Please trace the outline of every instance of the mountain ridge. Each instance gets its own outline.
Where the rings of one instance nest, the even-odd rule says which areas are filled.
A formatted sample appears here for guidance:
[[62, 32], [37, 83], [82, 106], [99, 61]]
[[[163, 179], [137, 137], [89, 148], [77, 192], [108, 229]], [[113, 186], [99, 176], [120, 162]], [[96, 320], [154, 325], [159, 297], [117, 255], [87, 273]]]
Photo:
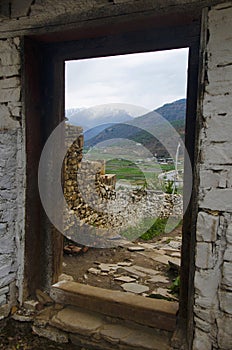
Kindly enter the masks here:
[[[86, 148], [93, 147], [102, 142], [119, 138], [129, 139], [142, 144], [154, 154], [160, 157], [164, 157], [170, 155], [166, 148], [175, 151], [177, 146], [176, 136], [172, 130], [171, 125], [184, 140], [185, 127], [186, 99], [181, 99], [170, 103], [166, 104], [159, 108], [142, 116], [135, 118], [124, 123], [119, 123], [109, 126], [93, 137], [89, 139], [86, 139], [85, 146]], [[165, 143], [166, 147], [162, 144]], [[160, 116], [162, 111], [162, 117]]]
[[77, 111], [75, 114], [75, 109], [70, 109], [66, 110], [66, 116], [71, 124], [76, 125], [81, 125], [85, 131], [93, 128], [103, 124], [119, 123], [123, 123], [133, 119], [133, 118], [146, 113], [147, 109], [143, 107], [128, 104], [118, 103], [114, 103], [112, 104], [105, 104], [88, 108], [77, 109]]

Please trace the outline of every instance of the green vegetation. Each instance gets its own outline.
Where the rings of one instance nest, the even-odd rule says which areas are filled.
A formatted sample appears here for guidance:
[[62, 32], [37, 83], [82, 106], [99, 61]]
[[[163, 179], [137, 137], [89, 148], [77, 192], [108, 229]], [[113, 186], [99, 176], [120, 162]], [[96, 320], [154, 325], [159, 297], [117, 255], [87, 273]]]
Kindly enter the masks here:
[[161, 171], [167, 171], [174, 170], [174, 165], [170, 164], [159, 165], [158, 163], [152, 162], [147, 163], [143, 162], [140, 166], [130, 161], [123, 159], [112, 159], [106, 162], [106, 173], [111, 174], [116, 174], [117, 180], [123, 179], [128, 180], [134, 185], [147, 187], [147, 180], [152, 184], [155, 189], [161, 189], [161, 185], [158, 179], [158, 173]]
[[[173, 192], [174, 181], [170, 180], [168, 180], [163, 186], [163, 191], [168, 194], [172, 194]], [[174, 188], [174, 194], [177, 194], [177, 188]]]
[[167, 172], [170, 171], [175, 170], [175, 168], [174, 164], [159, 164], [160, 167], [163, 172]]
[[169, 289], [170, 289], [170, 293], [173, 294], [177, 295], [178, 297], [180, 290], [180, 276], [177, 276], [174, 280], [172, 284]]
[[131, 162], [123, 159], [115, 159], [107, 161], [106, 166], [106, 173], [113, 173], [117, 175], [117, 179], [130, 179], [144, 180], [144, 176], [142, 172], [139, 168], [138, 166]]
[[164, 233], [165, 227], [167, 223], [167, 219], [161, 218], [157, 218], [157, 219], [151, 227], [142, 235], [140, 237], [142, 240], [147, 241], [152, 239], [157, 236], [162, 235], [160, 234]]
[[147, 232], [147, 231], [153, 224], [155, 219], [150, 217], [148, 218], [149, 217], [145, 218], [134, 226], [130, 226], [124, 231], [119, 234], [131, 241], [133, 241], [137, 239], [141, 234], [143, 232]]

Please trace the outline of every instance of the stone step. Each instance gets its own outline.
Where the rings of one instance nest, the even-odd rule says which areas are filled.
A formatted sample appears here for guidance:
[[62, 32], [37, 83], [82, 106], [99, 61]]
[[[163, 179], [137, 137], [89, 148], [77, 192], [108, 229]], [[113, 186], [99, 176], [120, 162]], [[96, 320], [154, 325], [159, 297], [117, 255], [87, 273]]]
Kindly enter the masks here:
[[156, 330], [148, 327], [121, 324], [117, 322], [112, 323], [109, 318], [98, 313], [87, 311], [83, 309], [72, 306], [67, 306], [60, 309], [50, 308], [41, 312], [34, 321], [33, 330], [37, 335], [45, 337], [61, 343], [67, 343], [71, 342], [79, 347], [84, 347], [85, 349], [106, 350], [162, 350], [171, 350], [170, 343], [171, 334], [169, 332]]
[[111, 317], [134, 322], [138, 324], [172, 332], [175, 328], [176, 322], [176, 314], [178, 310], [178, 303], [159, 299], [148, 298], [128, 293], [100, 288], [69, 281], [62, 281], [52, 286], [50, 295], [55, 302], [60, 304], [76, 306], [94, 312]]

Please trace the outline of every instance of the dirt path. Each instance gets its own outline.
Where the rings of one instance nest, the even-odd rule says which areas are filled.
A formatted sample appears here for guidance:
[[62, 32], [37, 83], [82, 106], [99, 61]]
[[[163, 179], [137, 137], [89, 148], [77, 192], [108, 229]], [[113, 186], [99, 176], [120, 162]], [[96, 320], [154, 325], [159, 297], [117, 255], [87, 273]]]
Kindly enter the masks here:
[[[122, 291], [129, 288], [123, 283], [135, 283], [144, 286], [144, 292], [136, 293], [146, 296], [156, 293], [172, 298], [173, 296], [167, 293], [169, 288], [172, 284], [175, 277], [177, 277], [177, 273], [170, 268], [169, 261], [178, 266], [180, 262], [181, 234], [181, 226], [169, 234], [165, 234], [148, 242], [138, 241], [134, 243], [130, 243], [120, 247], [107, 249], [98, 249], [90, 248], [86, 253], [82, 253], [75, 255], [64, 255], [63, 266], [63, 273], [72, 276], [75, 281], [81, 283], [108, 289]], [[140, 251], [128, 251], [133, 246], [135, 250], [140, 248]]]

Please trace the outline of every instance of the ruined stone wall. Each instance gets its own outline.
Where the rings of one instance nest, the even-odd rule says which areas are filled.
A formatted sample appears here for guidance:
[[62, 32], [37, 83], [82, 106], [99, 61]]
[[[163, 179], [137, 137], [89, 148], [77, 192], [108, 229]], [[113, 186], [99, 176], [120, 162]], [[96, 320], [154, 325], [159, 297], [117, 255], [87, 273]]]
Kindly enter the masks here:
[[[74, 212], [78, 219], [86, 223], [97, 225], [103, 225], [107, 224], [107, 215], [101, 214], [100, 206], [103, 198], [107, 199], [111, 198], [114, 193], [114, 188], [104, 183], [105, 163], [104, 161], [89, 161], [83, 158], [83, 150], [84, 138], [82, 134], [82, 128], [74, 125], [66, 124], [65, 139], [66, 147], [69, 147], [64, 162], [64, 196], [71, 212]], [[67, 230], [74, 224], [68, 220], [68, 225]]]
[[200, 177], [199, 200], [199, 210], [197, 222], [196, 245], [195, 301], [195, 329], [194, 350], [206, 350], [219, 349], [228, 350], [232, 348], [231, 326], [232, 322], [232, 21], [232, 2], [213, 8], [208, 14], [208, 23], [209, 37], [206, 49], [206, 83], [203, 101], [203, 127], [201, 131], [200, 148]]
[[[105, 160], [90, 161], [83, 156], [83, 141], [82, 128], [74, 125], [66, 124], [66, 133], [65, 142], [68, 149], [64, 161], [64, 196], [68, 205], [69, 210], [69, 214], [73, 214], [82, 222], [98, 228], [109, 228], [108, 237], [120, 235], [122, 230], [126, 231], [128, 227], [134, 228], [141, 227], [138, 231], [132, 238], [136, 238], [150, 228], [157, 217], [167, 218], [170, 216], [181, 219], [183, 214], [182, 209], [183, 204], [181, 195], [168, 195], [164, 193], [157, 194], [155, 190], [138, 190], [131, 188], [115, 190], [116, 180], [116, 175], [105, 174]], [[67, 216], [65, 222], [65, 235], [71, 238], [72, 227], [76, 225], [71, 216]], [[149, 224], [141, 226], [142, 222], [147, 219], [151, 220]], [[86, 244], [90, 243], [87, 240]]]
[[22, 280], [23, 272], [23, 258], [24, 252], [23, 245], [24, 223], [24, 208], [25, 204], [24, 197], [24, 172], [25, 164], [24, 159], [25, 155], [24, 150], [24, 131], [22, 126], [21, 97], [20, 66], [20, 38], [13, 38], [15, 39], [0, 40], [0, 318], [8, 313], [13, 302], [12, 298], [16, 297], [15, 284], [19, 287]]

